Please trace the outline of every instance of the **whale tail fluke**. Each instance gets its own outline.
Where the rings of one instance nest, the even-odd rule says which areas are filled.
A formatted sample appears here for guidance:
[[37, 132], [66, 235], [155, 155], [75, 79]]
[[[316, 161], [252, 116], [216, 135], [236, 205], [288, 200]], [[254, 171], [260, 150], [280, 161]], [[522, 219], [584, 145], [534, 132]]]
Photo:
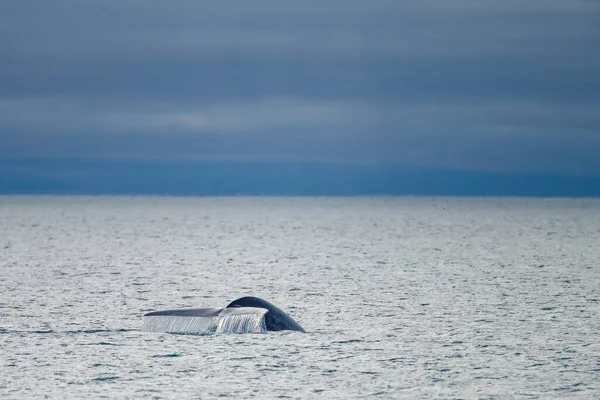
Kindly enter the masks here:
[[267, 301], [254, 297], [245, 297], [232, 302], [225, 308], [211, 308], [185, 309], [151, 312], [143, 316], [143, 331], [154, 332], [202, 335], [216, 333], [263, 333], [268, 331], [291, 330], [305, 332], [299, 324], [281, 310]]

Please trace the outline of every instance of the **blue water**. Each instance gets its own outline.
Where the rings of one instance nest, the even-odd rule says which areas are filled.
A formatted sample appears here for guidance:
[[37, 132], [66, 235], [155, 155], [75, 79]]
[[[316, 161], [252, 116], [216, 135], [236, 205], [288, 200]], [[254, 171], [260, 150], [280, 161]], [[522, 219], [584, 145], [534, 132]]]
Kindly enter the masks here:
[[[600, 398], [600, 200], [493, 198], [245, 198], [91, 197], [13, 197], [0, 197], [0, 393], [3, 398], [312, 398]], [[289, 313], [308, 332], [275, 332], [256, 334], [174, 335], [141, 331], [143, 313], [155, 310], [192, 307], [221, 307], [246, 294], [267, 299]]]

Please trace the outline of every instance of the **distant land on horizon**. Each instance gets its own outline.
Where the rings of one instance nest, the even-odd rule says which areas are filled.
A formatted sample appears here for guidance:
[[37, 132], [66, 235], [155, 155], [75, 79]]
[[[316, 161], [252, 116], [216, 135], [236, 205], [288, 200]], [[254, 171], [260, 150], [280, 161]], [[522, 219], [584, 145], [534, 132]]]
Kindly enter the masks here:
[[600, 197], [600, 176], [564, 175], [549, 173], [515, 173], [447, 170], [443, 169], [372, 165], [249, 162], [231, 163], [203, 162], [153, 162], [101, 160], [30, 160], [0, 160], [0, 194], [98, 194], [208, 196], [261, 195], [267, 196], [282, 195], [308, 196], [313, 195], [338, 196], [382, 195], [450, 196], [596, 197]]

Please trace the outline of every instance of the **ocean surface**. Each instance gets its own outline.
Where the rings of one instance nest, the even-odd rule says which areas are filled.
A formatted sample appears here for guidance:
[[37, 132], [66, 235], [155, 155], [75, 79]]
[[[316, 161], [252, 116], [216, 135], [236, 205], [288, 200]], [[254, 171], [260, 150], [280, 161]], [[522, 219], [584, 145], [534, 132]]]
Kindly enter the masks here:
[[[379, 197], [336, 198], [234, 197], [223, 198], [165, 197], [64, 197], [0, 196], [0, 397], [4, 399], [43, 398], [302, 398], [306, 399], [417, 398], [471, 399], [600, 398], [600, 199], [471, 198]], [[193, 307], [225, 307], [230, 301], [250, 294], [270, 301], [291, 315], [307, 332], [276, 332], [249, 334], [178, 335], [142, 331], [142, 315], [149, 311]]]

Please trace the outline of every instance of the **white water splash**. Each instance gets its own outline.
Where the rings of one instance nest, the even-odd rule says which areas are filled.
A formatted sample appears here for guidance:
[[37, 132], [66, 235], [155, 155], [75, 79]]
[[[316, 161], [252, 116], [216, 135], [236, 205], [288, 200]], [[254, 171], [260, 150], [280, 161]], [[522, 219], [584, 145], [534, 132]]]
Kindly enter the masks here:
[[261, 308], [242, 307], [238, 308], [225, 309], [216, 316], [184, 316], [170, 315], [148, 316], [143, 316], [143, 330], [149, 332], [173, 333], [203, 335], [215, 333], [261, 333], [266, 332], [266, 326], [264, 317], [268, 310]]
[[143, 319], [143, 330], [150, 332], [178, 333], [187, 334], [196, 334], [200, 335], [213, 333], [216, 329], [218, 322], [218, 317], [200, 317], [178, 316], [145, 316]]
[[245, 308], [231, 309], [226, 309], [218, 316], [218, 325], [216, 329], [216, 333], [261, 333], [266, 332], [266, 325], [264, 317], [268, 310], [261, 308], [257, 308], [243, 307]]

